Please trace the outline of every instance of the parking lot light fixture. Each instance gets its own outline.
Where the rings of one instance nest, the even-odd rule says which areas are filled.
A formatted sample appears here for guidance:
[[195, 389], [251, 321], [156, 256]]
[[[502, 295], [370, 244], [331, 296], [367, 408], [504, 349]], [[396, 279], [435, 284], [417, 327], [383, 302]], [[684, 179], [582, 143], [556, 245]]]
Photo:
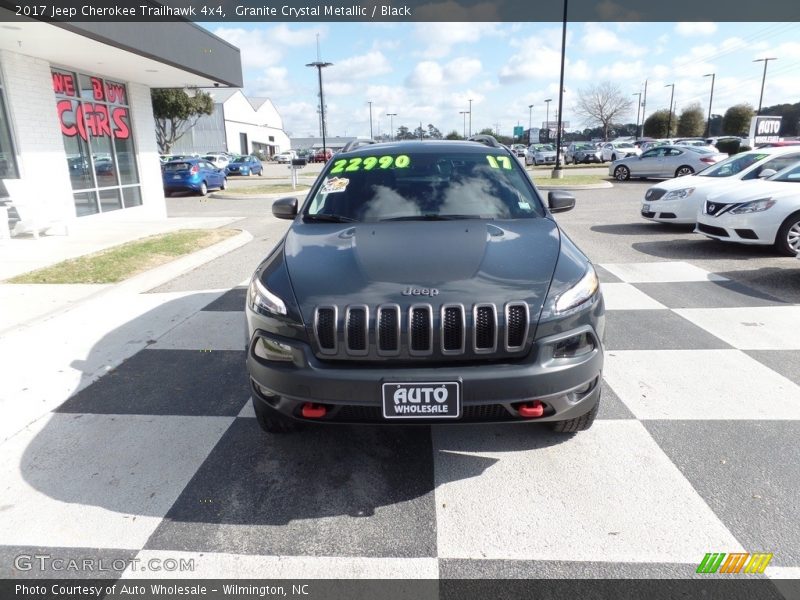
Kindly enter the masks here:
[[672, 137], [671, 134], [671, 125], [673, 105], [674, 93], [674, 88], [675, 84], [674, 83], [668, 84], [663, 87], [671, 87], [671, 91], [670, 102], [668, 113], [668, 122], [667, 133], [666, 137], [668, 138]]
[[529, 112], [529, 119], [528, 138], [528, 142], [529, 144], [531, 140], [530, 138], [532, 127], [532, 109], [534, 105], [530, 104], [529, 106], [528, 104]]
[[637, 107], [636, 130], [636, 134], [635, 134], [637, 141], [639, 137], [639, 121], [641, 105], [641, 99], [642, 93], [638, 92], [631, 95], [637, 96]]
[[558, 108], [556, 118], [557, 122], [556, 143], [556, 159], [555, 166], [552, 173], [552, 178], [563, 178], [561, 160], [561, 148], [562, 130], [563, 108], [564, 82], [565, 60], [565, 53], [568, 13], [568, 0], [563, 0], [562, 38], [561, 45], [560, 79], [558, 103]]
[[469, 112], [468, 110], [469, 118], [469, 135], [471, 138], [472, 132], [472, 105], [473, 99], [468, 99], [469, 105]]
[[387, 114], [385, 115], [390, 117], [390, 128], [391, 140], [393, 141], [395, 140], [395, 136], [393, 126], [393, 117], [398, 115], [396, 114], [398, 113], [385, 113]]
[[466, 133], [466, 116], [468, 113], [468, 111], [459, 111], [459, 112], [463, 117], [463, 136], [465, 140], [467, 138]]
[[710, 98], [709, 100], [708, 115], [705, 133], [705, 137], [710, 137], [710, 123], [712, 107], [714, 89], [715, 77], [715, 73], [705, 74], [704, 77], [712, 77], [711, 84]]
[[333, 65], [333, 63], [318, 60], [316, 61], [305, 65], [308, 67], [312, 67], [317, 68], [318, 72], [319, 92], [320, 100], [321, 122], [322, 152], [324, 158], [326, 155], [326, 131], [325, 108], [322, 78], [322, 69]]
[[752, 62], [764, 62], [764, 67], [762, 79], [761, 89], [758, 108], [757, 115], [761, 114], [762, 103], [763, 97], [766, 74], [767, 70], [768, 62], [772, 60], [778, 60], [774, 57], [768, 57], [766, 58], [756, 59]]
[[546, 117], [545, 128], [547, 131], [547, 142], [551, 141], [550, 140], [549, 133], [549, 103], [553, 100], [551, 99], [545, 99], [544, 101], [546, 104]]

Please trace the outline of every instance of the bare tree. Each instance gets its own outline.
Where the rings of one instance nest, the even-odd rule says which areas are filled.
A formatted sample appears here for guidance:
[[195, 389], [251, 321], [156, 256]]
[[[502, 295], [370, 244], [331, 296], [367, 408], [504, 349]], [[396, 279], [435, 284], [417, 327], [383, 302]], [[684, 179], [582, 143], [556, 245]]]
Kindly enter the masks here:
[[578, 92], [577, 104], [574, 109], [576, 114], [584, 118], [589, 124], [599, 126], [604, 130], [604, 140], [608, 140], [608, 132], [615, 121], [617, 122], [630, 113], [634, 103], [620, 89], [616, 84], [607, 81], [583, 89]]

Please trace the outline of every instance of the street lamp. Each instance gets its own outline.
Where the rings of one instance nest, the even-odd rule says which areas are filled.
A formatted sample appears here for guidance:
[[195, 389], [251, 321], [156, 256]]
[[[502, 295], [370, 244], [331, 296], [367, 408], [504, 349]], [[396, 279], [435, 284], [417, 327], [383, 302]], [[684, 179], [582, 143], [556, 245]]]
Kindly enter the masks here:
[[639, 135], [639, 120], [641, 105], [641, 98], [642, 92], [638, 92], [631, 95], [637, 96], [637, 107], [636, 130], [636, 138], [638, 141]]
[[390, 127], [391, 139], [393, 142], [395, 138], [393, 126], [393, 116], [397, 116], [397, 113], [386, 113], [386, 116], [390, 116]]
[[715, 79], [715, 73], [710, 74], [705, 74], [704, 77], [712, 77], [711, 85], [711, 89], [709, 103], [707, 124], [706, 126], [705, 137], [710, 137], [710, 123], [712, 107], [713, 96]]
[[668, 114], [668, 120], [667, 137], [671, 137], [671, 126], [672, 110], [674, 94], [674, 88], [675, 84], [674, 83], [668, 84], [663, 87], [671, 87], [671, 93], [669, 109]]
[[763, 94], [768, 62], [772, 60], [777, 60], [777, 58], [773, 57], [766, 58], [756, 59], [752, 62], [764, 62], [764, 68], [761, 87], [761, 90], [757, 115], [760, 115], [762, 106]]
[[469, 99], [469, 135], [471, 138], [472, 122], [472, 104], [473, 100]]
[[322, 69], [333, 65], [334, 63], [318, 61], [304, 65], [304, 66], [317, 68], [318, 72], [319, 91], [320, 99], [321, 122], [322, 152], [324, 158], [326, 155], [326, 131], [325, 108], [322, 79]]
[[466, 138], [466, 116], [468, 113], [468, 111], [459, 111], [459, 114], [463, 115], [463, 136], [465, 140]]
[[547, 131], [547, 140], [549, 143], [550, 139], [549, 117], [549, 103], [553, 100], [551, 99], [545, 99], [544, 101], [546, 104], [547, 109], [546, 112], [546, 127], [545, 127]]
[[562, 125], [563, 111], [564, 80], [565, 62], [565, 54], [568, 12], [568, 0], [563, 0], [562, 40], [561, 52], [560, 75], [559, 93], [557, 119], [556, 146], [556, 162], [551, 177], [556, 178], [560, 178], [563, 176], [561, 162], [560, 163], [561, 153]]
[[372, 110], [372, 101], [368, 101], [369, 109], [370, 134], [370, 139], [373, 139], [373, 131]]
[[531, 139], [532, 121], [532, 109], [534, 105], [530, 104], [529, 106], [528, 104], [529, 111], [529, 115], [528, 142], [529, 144]]

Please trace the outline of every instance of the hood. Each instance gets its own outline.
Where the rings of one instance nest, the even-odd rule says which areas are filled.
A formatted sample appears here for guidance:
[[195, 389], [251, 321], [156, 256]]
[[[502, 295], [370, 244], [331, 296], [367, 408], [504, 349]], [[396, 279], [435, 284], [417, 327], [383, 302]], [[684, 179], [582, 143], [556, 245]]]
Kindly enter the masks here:
[[[508, 221], [414, 221], [348, 224], [306, 223], [296, 222], [286, 236], [284, 253], [290, 280], [304, 319], [309, 319], [315, 306], [326, 304], [342, 304], [360, 303], [372, 306], [384, 303], [395, 303], [405, 307], [415, 303], [428, 302], [435, 307], [443, 303], [454, 302], [470, 305], [476, 302], [494, 302], [500, 304], [513, 300], [523, 300], [529, 302], [532, 315], [539, 314], [548, 291], [560, 250], [560, 231], [549, 217]], [[436, 296], [429, 295], [435, 288]]]
[[739, 179], [732, 177], [704, 177], [697, 174], [678, 177], [660, 182], [652, 187], [670, 191], [692, 187], [697, 188], [709, 186], [716, 186], [718, 185], [726, 187], [733, 183], [740, 183]]
[[800, 192], [800, 184], [788, 182], [753, 180], [737, 181], [737, 186], [726, 186], [720, 189], [708, 190], [705, 198], [710, 202], [717, 202], [723, 204], [746, 202], [770, 197], [795, 196]]

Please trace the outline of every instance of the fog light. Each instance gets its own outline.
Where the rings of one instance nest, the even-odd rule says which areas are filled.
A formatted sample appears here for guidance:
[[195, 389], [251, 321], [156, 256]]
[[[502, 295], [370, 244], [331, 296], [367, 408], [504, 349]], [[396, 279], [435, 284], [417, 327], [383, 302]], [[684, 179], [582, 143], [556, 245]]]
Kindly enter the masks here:
[[292, 362], [292, 350], [291, 346], [269, 338], [259, 337], [254, 348], [254, 353], [256, 357], [271, 361]]
[[572, 358], [584, 355], [589, 353], [595, 349], [594, 337], [590, 334], [585, 332], [567, 338], [556, 343], [553, 350], [553, 358]]

